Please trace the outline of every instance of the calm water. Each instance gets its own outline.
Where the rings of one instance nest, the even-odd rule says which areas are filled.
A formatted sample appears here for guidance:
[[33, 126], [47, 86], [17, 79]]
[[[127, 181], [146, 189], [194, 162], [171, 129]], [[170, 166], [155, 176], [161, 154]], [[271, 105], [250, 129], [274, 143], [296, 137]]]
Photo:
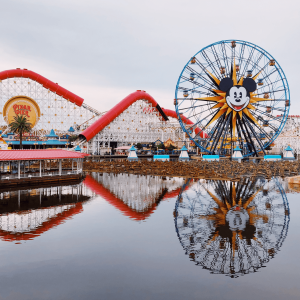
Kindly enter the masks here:
[[253, 181], [245, 180], [238, 183], [121, 174], [117, 175], [91, 173], [80, 184], [68, 186], [34, 188], [30, 190], [12, 191], [0, 190], [0, 280], [1, 284], [0, 299], [193, 299], [300, 299], [299, 271], [300, 263], [298, 258], [299, 252], [300, 201], [297, 187], [290, 186], [282, 179], [274, 179], [270, 182], [260, 179]]

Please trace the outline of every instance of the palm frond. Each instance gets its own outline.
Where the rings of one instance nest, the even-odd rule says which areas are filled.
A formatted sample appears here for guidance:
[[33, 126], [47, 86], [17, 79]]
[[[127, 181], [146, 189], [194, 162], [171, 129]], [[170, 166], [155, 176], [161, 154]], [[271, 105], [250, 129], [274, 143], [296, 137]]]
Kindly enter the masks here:
[[32, 128], [31, 125], [31, 123], [27, 120], [26, 116], [14, 116], [14, 121], [9, 124], [10, 130], [15, 133], [18, 133], [20, 137], [20, 149], [22, 149], [22, 137], [23, 133], [30, 132]]
[[30, 132], [31, 130], [31, 123], [27, 120], [26, 116], [15, 116], [14, 119], [14, 121], [9, 124], [10, 130], [15, 133], [19, 133], [22, 132], [22, 133], [26, 132]]

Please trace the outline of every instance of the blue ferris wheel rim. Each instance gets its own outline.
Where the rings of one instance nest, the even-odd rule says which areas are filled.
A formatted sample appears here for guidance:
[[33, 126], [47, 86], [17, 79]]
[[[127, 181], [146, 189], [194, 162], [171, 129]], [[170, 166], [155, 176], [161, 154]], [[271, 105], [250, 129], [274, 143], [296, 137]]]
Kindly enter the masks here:
[[[290, 102], [290, 91], [288, 82], [285, 74], [279, 63], [277, 61], [269, 52], [265, 50], [261, 47], [253, 43], [241, 40], [229, 39], [225, 40], [222, 40], [211, 44], [204, 47], [192, 57], [195, 57], [202, 52], [207, 49], [219, 44], [224, 43], [228, 44], [233, 41], [238, 44], [244, 44], [256, 50], [267, 57], [269, 60], [273, 59], [275, 62], [275, 67], [280, 77], [282, 83], [285, 88], [285, 95], [286, 99]], [[177, 94], [178, 96], [178, 89], [182, 75], [189, 64], [191, 60], [191, 58], [185, 65], [180, 74], [176, 85], [175, 94], [175, 98], [176, 102], [175, 109], [180, 125], [184, 132], [188, 135], [190, 140], [194, 142], [197, 147], [203, 150], [208, 153], [213, 153], [203, 147], [191, 136], [191, 132], [185, 128], [184, 123], [181, 118], [179, 111], [177, 99], [178, 99]], [[270, 141], [266, 144], [262, 147], [265, 149], [274, 142], [279, 135], [282, 131], [286, 123], [290, 108], [290, 104], [285, 110], [282, 116], [282, 120], [280, 125], [278, 129]], [[245, 154], [244, 157], [252, 156], [255, 152], [250, 152], [252, 153]]]

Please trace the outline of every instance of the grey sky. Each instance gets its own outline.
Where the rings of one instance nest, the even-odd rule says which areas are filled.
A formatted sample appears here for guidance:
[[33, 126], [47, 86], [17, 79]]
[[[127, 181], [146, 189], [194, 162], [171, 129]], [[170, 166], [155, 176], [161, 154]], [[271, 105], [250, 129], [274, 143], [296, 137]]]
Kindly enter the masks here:
[[124, 0], [105, 1], [47, 0], [10, 0], [1, 2], [0, 35], [1, 39], [1, 69], [27, 68], [43, 75], [84, 98], [86, 103], [102, 111], [109, 109], [130, 93], [138, 89], [146, 90], [164, 107], [173, 109], [174, 90], [179, 75], [188, 59], [206, 45], [225, 39], [240, 39], [254, 43], [265, 49], [275, 57], [285, 72], [290, 85], [292, 102], [291, 113], [300, 114], [297, 96], [300, 45], [299, 40], [299, 2], [290, 0], [282, 1], [255, 0], [247, 1], [234, 1], [154, 0], [150, 1]]

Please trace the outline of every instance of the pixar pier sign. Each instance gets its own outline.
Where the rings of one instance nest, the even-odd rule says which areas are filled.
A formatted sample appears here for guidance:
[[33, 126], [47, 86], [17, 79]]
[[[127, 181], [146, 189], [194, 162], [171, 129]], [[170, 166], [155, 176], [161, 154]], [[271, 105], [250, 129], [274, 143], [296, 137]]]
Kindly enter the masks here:
[[40, 118], [40, 109], [37, 103], [32, 99], [26, 96], [17, 96], [10, 99], [6, 102], [4, 106], [3, 111], [4, 120], [5, 120], [7, 124], [9, 124], [15, 120], [13, 119], [17, 116], [25, 116], [30, 124], [32, 128], [36, 125]]
[[29, 119], [30, 117], [29, 113], [31, 112], [31, 106], [29, 105], [20, 105], [17, 104], [13, 105], [13, 108], [16, 115], [24, 115], [28, 117]]

